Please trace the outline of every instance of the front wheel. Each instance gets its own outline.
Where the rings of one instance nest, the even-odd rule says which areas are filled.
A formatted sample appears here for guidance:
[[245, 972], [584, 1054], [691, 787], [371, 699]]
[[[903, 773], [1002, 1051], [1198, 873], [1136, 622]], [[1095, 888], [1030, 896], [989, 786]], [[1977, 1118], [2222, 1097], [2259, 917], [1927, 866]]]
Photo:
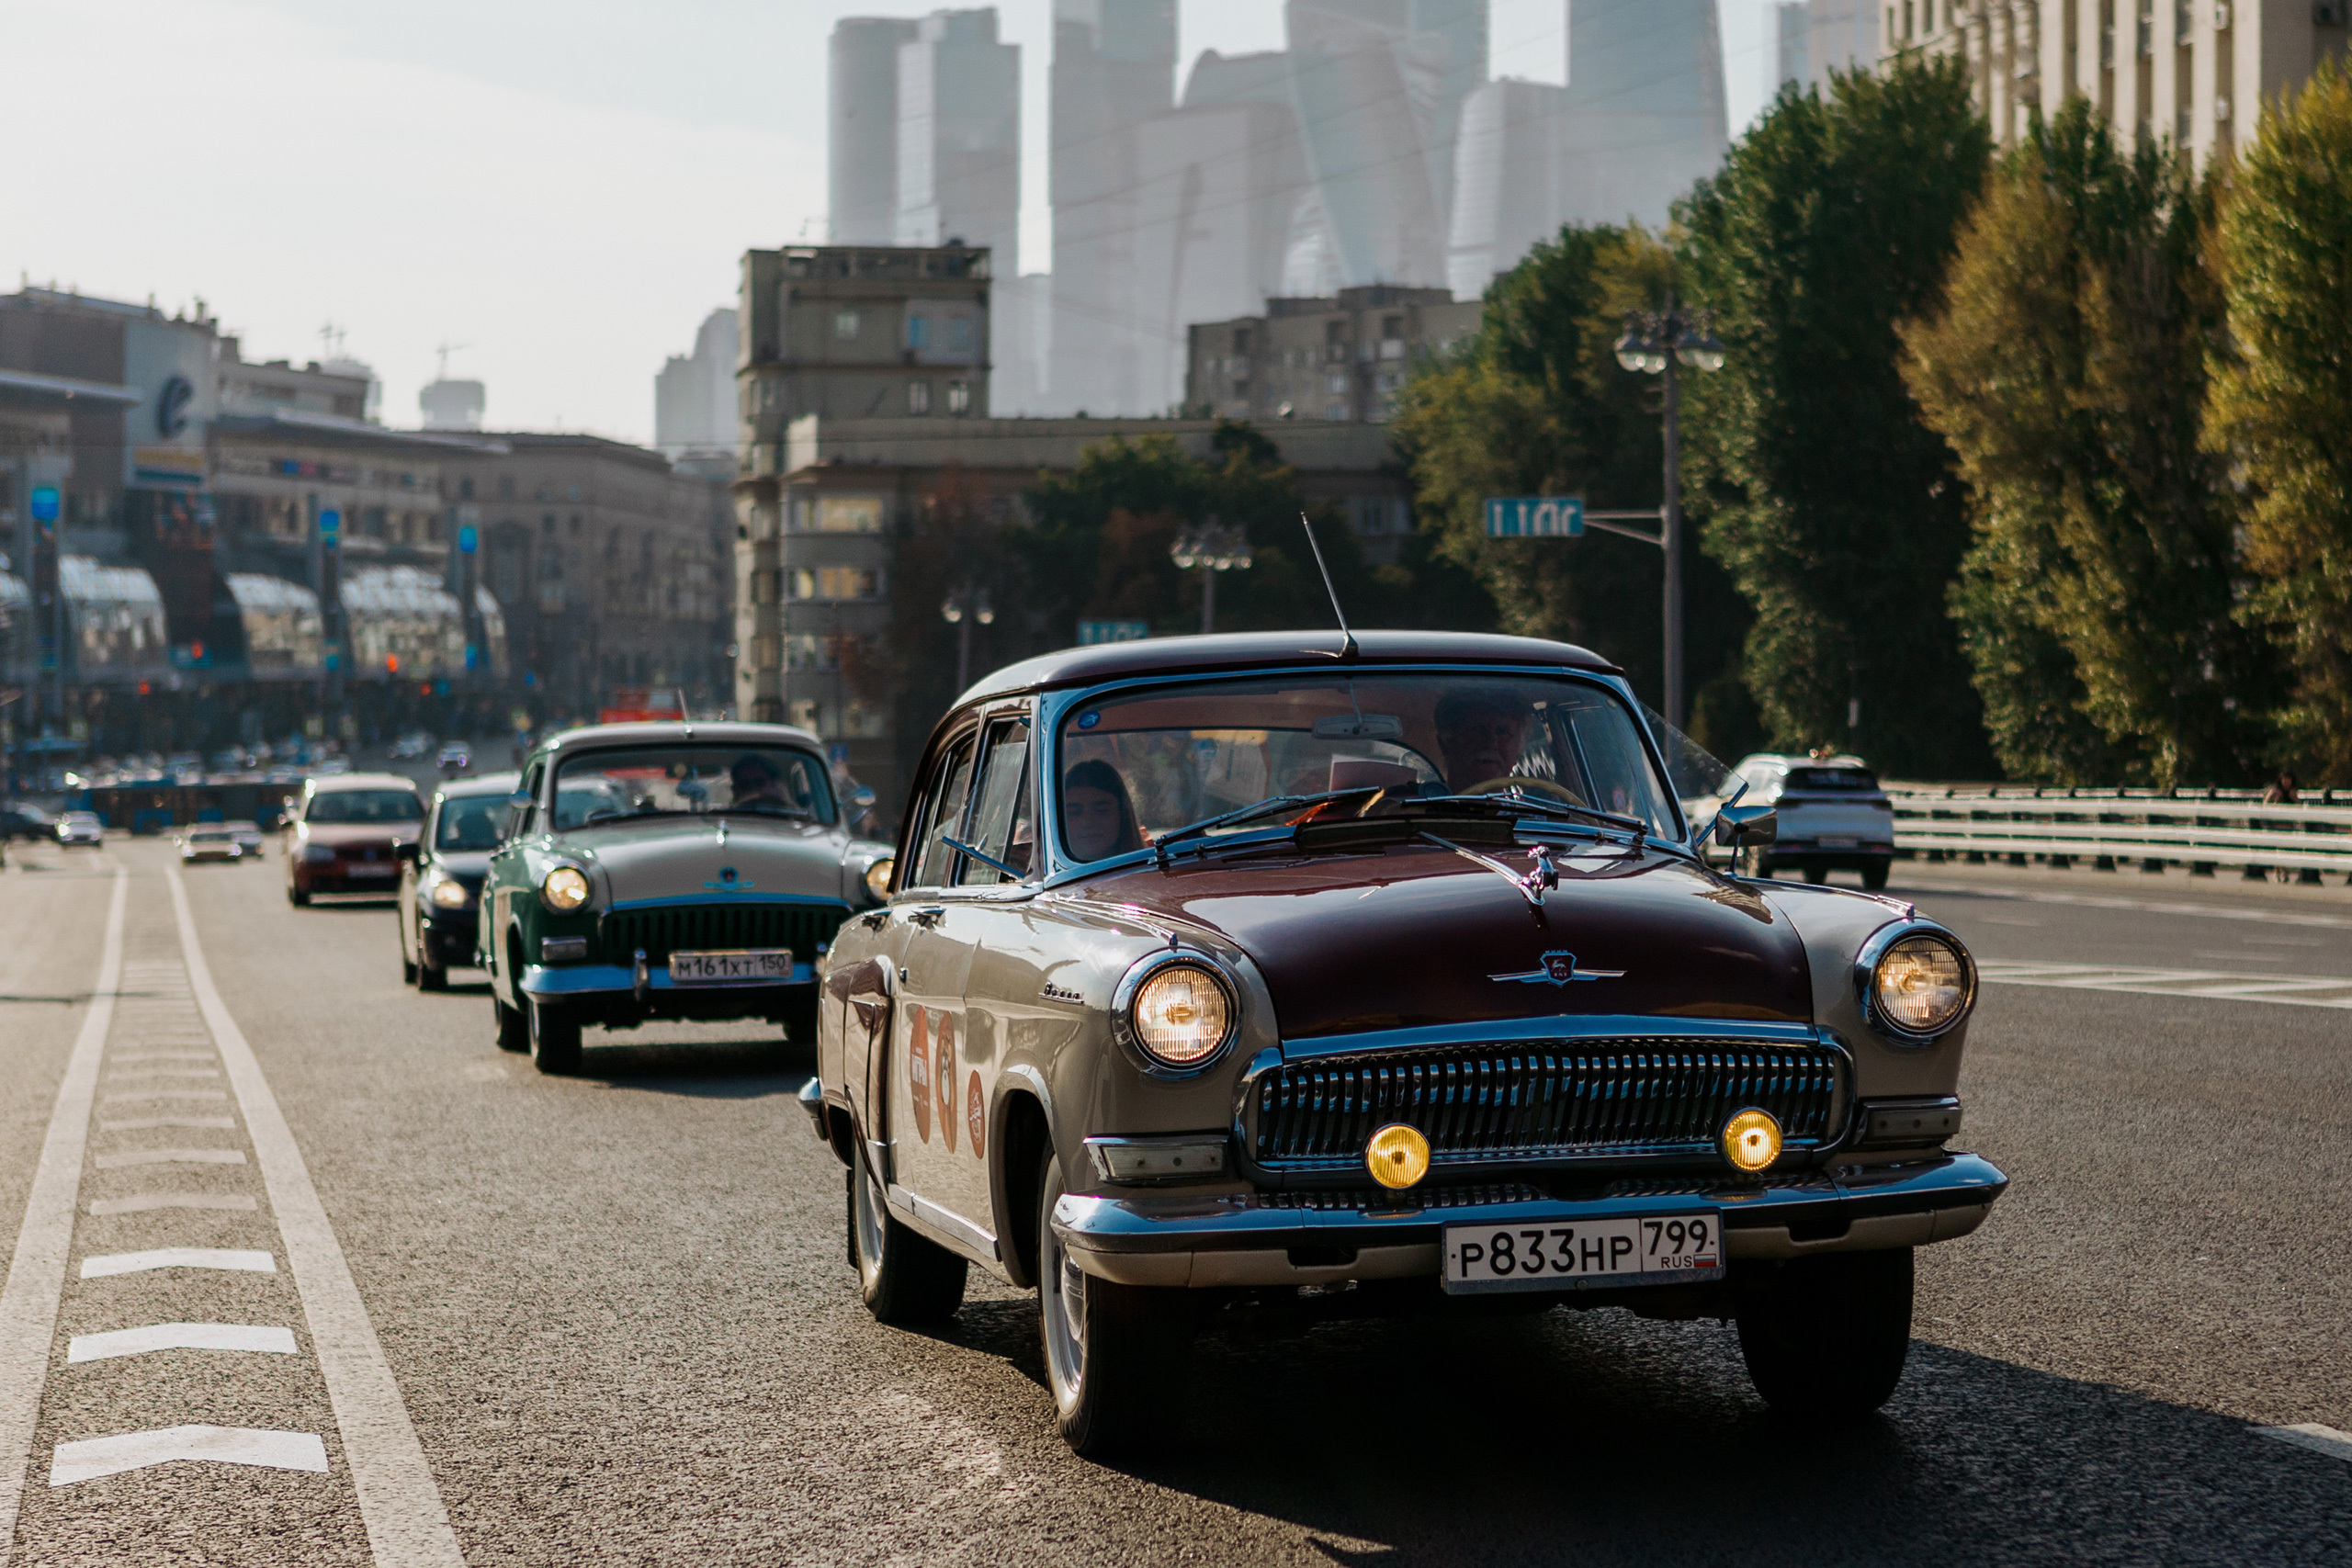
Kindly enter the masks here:
[[858, 1270], [862, 1298], [877, 1322], [899, 1325], [944, 1321], [960, 1308], [967, 1281], [967, 1260], [912, 1231], [889, 1213], [881, 1187], [860, 1149], [854, 1167], [848, 1172], [847, 1215], [850, 1261]]
[[1088, 1276], [1078, 1267], [1053, 1231], [1051, 1218], [1064, 1187], [1057, 1156], [1048, 1156], [1039, 1183], [1038, 1245], [1041, 1326], [1049, 1386], [1054, 1396], [1057, 1429], [1075, 1453], [1091, 1458], [1148, 1450], [1169, 1438], [1182, 1415], [1182, 1398], [1195, 1325], [1182, 1290], [1127, 1286]]
[[419, 990], [425, 992], [442, 992], [447, 989], [447, 972], [446, 968], [434, 965], [421, 959], [416, 965], [416, 984]]
[[542, 1074], [567, 1075], [579, 1071], [582, 1055], [582, 1025], [576, 1018], [567, 1016], [538, 998], [526, 997], [525, 1005], [527, 1014], [530, 1058]]
[[1792, 1260], [1738, 1306], [1737, 1324], [1743, 1356], [1757, 1390], [1776, 1411], [1808, 1419], [1850, 1419], [1876, 1410], [1890, 1398], [1902, 1374], [1907, 1354], [1913, 1302], [1913, 1251], [1907, 1247], [1823, 1255]]
[[493, 1010], [496, 1043], [501, 1050], [518, 1053], [529, 1048], [528, 1023], [518, 1010], [511, 1008], [499, 999], [493, 987], [491, 998]]

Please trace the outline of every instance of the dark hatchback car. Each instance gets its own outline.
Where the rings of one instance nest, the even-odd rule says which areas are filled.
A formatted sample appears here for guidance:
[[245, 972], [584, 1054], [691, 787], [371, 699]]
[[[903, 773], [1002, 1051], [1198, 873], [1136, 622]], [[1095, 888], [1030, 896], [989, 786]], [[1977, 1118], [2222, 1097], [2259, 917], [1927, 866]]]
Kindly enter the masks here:
[[350, 773], [311, 777], [288, 818], [283, 831], [287, 870], [286, 892], [289, 903], [303, 908], [321, 894], [361, 894], [390, 897], [399, 885], [403, 848], [416, 839], [424, 806], [413, 782], [398, 774]]
[[1039, 1294], [1045, 1365], [1061, 1433], [1085, 1453], [1145, 1444], [1181, 1427], [1186, 1345], [1204, 1325], [1251, 1316], [1481, 1310], [1482, 1298], [1736, 1321], [1753, 1382], [1775, 1407], [1822, 1416], [1874, 1409], [1896, 1386], [1910, 1339], [1913, 1249], [1975, 1229], [2007, 1182], [1989, 1162], [1949, 1148], [1975, 969], [1960, 940], [1903, 903], [1860, 893], [1723, 875], [1700, 851], [1764, 840], [1771, 812], [1731, 803], [1697, 820], [1683, 803], [1722, 798], [1728, 771], [1641, 708], [1617, 669], [1580, 648], [1502, 637], [1369, 632], [1353, 640], [1264, 633], [1119, 644], [1034, 659], [980, 681], [939, 724], [919, 769], [886, 906], [850, 919], [825, 958], [817, 1077], [802, 1100], [846, 1170], [848, 1245], [868, 1309], [888, 1322], [954, 1314], [972, 1264]]
[[512, 773], [454, 781], [436, 788], [418, 839], [400, 851], [405, 863], [399, 892], [399, 934], [403, 981], [429, 992], [447, 988], [448, 969], [474, 965], [477, 912], [491, 852], [498, 847], [519, 775]]

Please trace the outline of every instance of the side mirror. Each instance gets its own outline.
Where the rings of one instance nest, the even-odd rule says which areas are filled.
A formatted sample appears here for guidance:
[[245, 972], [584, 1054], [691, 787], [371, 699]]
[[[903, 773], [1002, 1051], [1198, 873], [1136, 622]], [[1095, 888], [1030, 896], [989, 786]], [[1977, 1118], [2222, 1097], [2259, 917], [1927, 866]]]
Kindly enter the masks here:
[[1749, 845], [1771, 844], [1777, 838], [1777, 813], [1772, 806], [1727, 804], [1719, 810], [1713, 823], [1712, 837], [1717, 845], [1735, 849]]
[[853, 825], [870, 814], [877, 799], [875, 790], [869, 786], [860, 784], [851, 791], [847, 797], [847, 804], [852, 808], [849, 820]]

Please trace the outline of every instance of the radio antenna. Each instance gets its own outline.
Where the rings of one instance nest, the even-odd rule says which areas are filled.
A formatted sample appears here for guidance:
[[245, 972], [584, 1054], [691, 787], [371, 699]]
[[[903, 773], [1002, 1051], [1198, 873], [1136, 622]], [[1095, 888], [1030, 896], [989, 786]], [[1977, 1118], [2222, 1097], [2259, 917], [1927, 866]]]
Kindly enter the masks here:
[[1311, 524], [1306, 513], [1302, 510], [1301, 520], [1320, 573], [1334, 609], [1343, 638], [1341, 657], [1353, 658], [1358, 656], [1359, 648], [1348, 626], [1343, 610]]

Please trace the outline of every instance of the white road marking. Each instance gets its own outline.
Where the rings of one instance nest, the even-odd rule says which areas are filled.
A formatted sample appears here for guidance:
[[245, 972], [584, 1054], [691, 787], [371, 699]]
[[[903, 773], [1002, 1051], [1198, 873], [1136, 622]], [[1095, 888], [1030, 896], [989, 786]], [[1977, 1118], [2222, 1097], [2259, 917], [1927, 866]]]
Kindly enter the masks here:
[[155, 1116], [123, 1120], [102, 1120], [99, 1124], [101, 1132], [116, 1132], [170, 1127], [181, 1128], [232, 1129], [236, 1125], [232, 1117], [178, 1116]]
[[169, 1323], [72, 1337], [67, 1358], [69, 1364], [119, 1358], [175, 1348], [188, 1348], [293, 1354], [298, 1349], [293, 1331], [287, 1327], [201, 1323]]
[[117, 1199], [96, 1201], [88, 1205], [88, 1213], [100, 1216], [171, 1209], [253, 1212], [257, 1208], [257, 1201], [250, 1195], [143, 1194]]
[[126, 879], [119, 870], [114, 875], [97, 975], [85, 1019], [69, 1057], [33, 1178], [20, 1233], [0, 1294], [0, 1557], [5, 1557], [14, 1539], [65, 1279], [99, 1063], [121, 976]]
[[134, 1093], [111, 1093], [103, 1097], [103, 1102], [107, 1105], [145, 1103], [162, 1100], [226, 1101], [230, 1096], [223, 1090], [157, 1090]]
[[2269, 908], [2233, 908], [2228, 907], [2041, 890], [2026, 890], [1991, 884], [1977, 886], [1905, 882], [1900, 891], [1948, 894], [2187, 916], [2319, 929], [2352, 930], [2352, 918], [2321, 914], [2304, 915]]
[[187, 1052], [173, 1052], [114, 1053], [110, 1059], [116, 1063], [144, 1061], [217, 1061], [217, 1055], [209, 1051], [191, 1051]]
[[243, 1151], [225, 1149], [178, 1149], [168, 1148], [99, 1155], [94, 1163], [99, 1170], [165, 1164], [244, 1165], [247, 1161]]
[[49, 1483], [53, 1487], [175, 1461], [191, 1461], [321, 1472], [329, 1469], [322, 1441], [317, 1435], [240, 1427], [182, 1426], [56, 1445]]
[[2352, 1435], [2321, 1424], [2306, 1423], [2290, 1426], [2260, 1427], [2253, 1428], [2257, 1434], [2319, 1452], [2339, 1460], [2352, 1461]]
[[166, 867], [189, 984], [230, 1075], [309, 1321], [311, 1344], [320, 1362], [377, 1568], [462, 1568], [463, 1559], [420, 1441], [300, 1150], [246, 1039], [217, 991], [202, 952], [183, 879], [176, 867]]
[[154, 1078], [219, 1078], [221, 1075], [217, 1068], [142, 1068], [126, 1072], [108, 1073], [107, 1081], [112, 1083]]
[[266, 1273], [277, 1272], [273, 1255], [267, 1251], [235, 1249], [175, 1247], [85, 1257], [79, 1272], [82, 1279], [94, 1279], [177, 1267]]
[[1979, 976], [1987, 982], [2227, 1000], [2245, 1000], [2352, 1010], [2352, 978], [2243, 975], [2222, 972], [1980, 959]]

